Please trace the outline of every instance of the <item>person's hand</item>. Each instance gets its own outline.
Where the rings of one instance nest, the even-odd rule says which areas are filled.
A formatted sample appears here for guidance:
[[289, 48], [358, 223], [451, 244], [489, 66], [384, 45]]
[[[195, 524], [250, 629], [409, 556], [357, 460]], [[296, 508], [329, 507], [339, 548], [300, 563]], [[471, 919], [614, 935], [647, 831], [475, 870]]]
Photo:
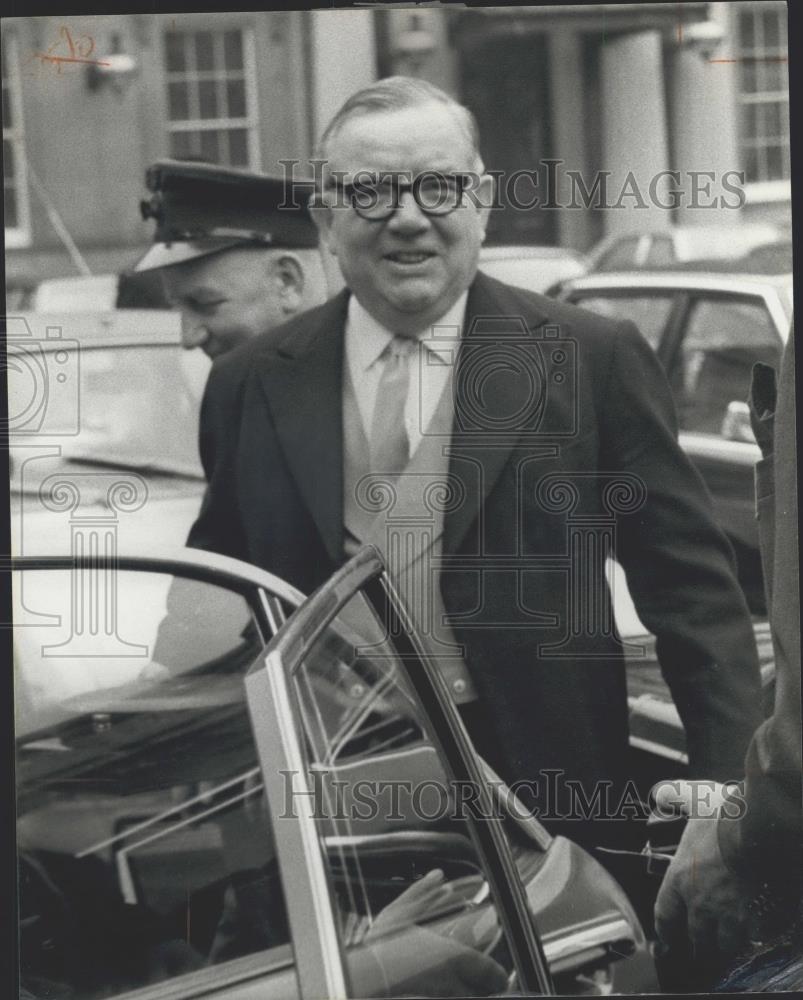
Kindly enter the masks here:
[[[395, 933], [391, 933], [379, 939], [365, 940], [366, 947], [381, 970], [379, 976], [386, 989], [385, 996], [424, 996], [428, 997], [481, 996], [497, 995], [506, 991], [509, 978], [501, 965], [475, 948], [431, 930], [414, 925]], [[376, 995], [377, 980], [372, 975], [369, 981], [361, 982], [358, 975], [357, 995]]]
[[[459, 900], [464, 898], [465, 880], [446, 881], [442, 869], [434, 869], [411, 885], [379, 913], [363, 939], [380, 966], [382, 978], [389, 988], [389, 995], [424, 995], [429, 997], [466, 996], [484, 996], [504, 991], [507, 986], [507, 975], [500, 965], [481, 951], [478, 945], [461, 941], [456, 937], [437, 930], [417, 926], [415, 922], [436, 920], [453, 909], [456, 897], [455, 886], [460, 885]], [[476, 875], [477, 889], [482, 883], [482, 876]]]
[[656, 806], [665, 815], [674, 810], [689, 817], [675, 856], [669, 867], [658, 894], [655, 907], [655, 925], [663, 958], [688, 959], [713, 971], [743, 950], [748, 941], [748, 911], [749, 889], [745, 882], [727, 868], [720, 851], [717, 828], [724, 796], [724, 786], [713, 782], [677, 781], [660, 786], [655, 793]]
[[440, 869], [433, 869], [411, 885], [378, 914], [367, 933], [366, 937], [376, 937], [386, 933], [390, 930], [405, 927], [417, 922], [420, 918], [432, 919], [442, 914], [451, 907], [454, 893], [451, 883], [445, 880], [444, 872]]

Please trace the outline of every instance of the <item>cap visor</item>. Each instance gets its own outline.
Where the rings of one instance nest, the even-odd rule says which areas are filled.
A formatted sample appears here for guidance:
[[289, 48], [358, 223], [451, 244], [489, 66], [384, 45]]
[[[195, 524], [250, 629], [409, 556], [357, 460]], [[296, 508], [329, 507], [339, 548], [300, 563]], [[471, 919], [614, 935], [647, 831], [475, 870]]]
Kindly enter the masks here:
[[245, 241], [226, 239], [219, 239], [200, 242], [190, 242], [158, 243], [153, 245], [133, 268], [134, 272], [139, 272], [162, 268], [182, 263], [218, 252], [241, 244]]

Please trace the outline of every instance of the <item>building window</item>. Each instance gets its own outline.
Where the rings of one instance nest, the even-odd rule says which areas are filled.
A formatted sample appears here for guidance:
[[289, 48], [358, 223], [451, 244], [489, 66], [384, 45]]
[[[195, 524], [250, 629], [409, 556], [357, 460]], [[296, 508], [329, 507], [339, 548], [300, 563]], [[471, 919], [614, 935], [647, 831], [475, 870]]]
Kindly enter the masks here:
[[13, 35], [4, 33], [2, 37], [2, 87], [4, 214], [6, 246], [11, 248], [28, 246], [30, 242], [30, 217], [25, 155], [20, 86], [20, 75], [16, 40]]
[[258, 169], [259, 159], [253, 36], [247, 27], [222, 30], [166, 31], [164, 53], [166, 76], [168, 148], [172, 157], [198, 159], [238, 167]]
[[787, 14], [786, 3], [739, 4], [736, 8], [736, 25], [739, 50], [741, 156], [747, 184], [790, 180], [790, 175]]

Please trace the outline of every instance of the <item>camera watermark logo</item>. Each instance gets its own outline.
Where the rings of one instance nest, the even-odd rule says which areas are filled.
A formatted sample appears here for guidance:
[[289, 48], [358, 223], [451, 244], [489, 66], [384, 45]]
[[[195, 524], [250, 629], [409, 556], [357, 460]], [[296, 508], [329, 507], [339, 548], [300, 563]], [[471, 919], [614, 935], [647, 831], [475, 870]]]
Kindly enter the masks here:
[[[7, 372], [9, 407], [5, 426], [11, 447], [12, 495], [19, 506], [12, 520], [14, 535], [13, 550], [18, 556], [40, 551], [45, 543], [48, 555], [67, 550], [76, 561], [48, 602], [41, 572], [21, 572], [16, 582], [15, 618], [2, 627], [29, 628], [69, 628], [69, 635], [63, 642], [41, 643], [42, 657], [126, 657], [147, 655], [147, 647], [126, 640], [118, 634], [117, 558], [119, 517], [142, 509], [148, 497], [148, 485], [140, 475], [120, 470], [85, 472], [66, 463], [65, 444], [74, 450], [75, 440], [87, 432], [82, 403], [82, 361], [80, 340], [66, 337], [61, 326], [47, 325], [37, 316], [8, 316]], [[61, 514], [64, 536], [55, 537]], [[89, 459], [93, 450], [86, 445]]]
[[47, 326], [44, 338], [36, 338], [25, 317], [7, 317], [7, 366], [9, 411], [2, 427], [12, 439], [17, 436], [76, 436], [80, 429], [80, 355], [78, 341], [63, 338], [61, 326]]
[[[457, 327], [435, 326], [421, 344], [419, 352], [419, 379], [423, 383], [425, 366], [448, 364], [454, 424], [448, 431], [461, 441], [509, 447], [514, 444], [540, 443], [544, 437], [564, 438], [576, 435], [578, 426], [577, 343], [556, 325], [548, 323], [530, 328], [522, 316], [488, 315], [475, 317], [465, 334]], [[442, 434], [440, 427], [431, 432], [424, 415], [420, 413], [421, 435]]]
[[[610, 565], [616, 558], [617, 519], [635, 514], [646, 503], [646, 484], [631, 472], [579, 472], [561, 462], [561, 449], [579, 438], [578, 344], [557, 325], [545, 324], [530, 328], [521, 316], [478, 316], [464, 336], [458, 327], [436, 326], [419, 342], [411, 392], [419, 391], [415, 445], [403, 472], [373, 470], [348, 484], [345, 525], [356, 540], [373, 544], [382, 552], [402, 606], [431, 652], [441, 658], [464, 658], [466, 649], [456, 636], [465, 629], [544, 630], [537, 654], [550, 658], [607, 659], [626, 650], [643, 655], [643, 649], [618, 638], [609, 581]], [[495, 488], [505, 491], [505, 526], [500, 534], [486, 506]], [[441, 394], [437, 408], [424, 398], [427, 380]], [[448, 605], [443, 596], [459, 578], [460, 597]], [[548, 588], [551, 594], [546, 606], [538, 607]], [[431, 368], [447, 369], [433, 379]]]

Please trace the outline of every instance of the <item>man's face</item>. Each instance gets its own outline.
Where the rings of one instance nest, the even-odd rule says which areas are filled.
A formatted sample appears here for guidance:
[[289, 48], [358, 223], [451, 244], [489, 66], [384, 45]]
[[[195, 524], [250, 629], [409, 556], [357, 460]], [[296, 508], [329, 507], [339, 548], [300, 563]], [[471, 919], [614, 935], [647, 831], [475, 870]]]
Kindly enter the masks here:
[[168, 300], [181, 312], [183, 346], [188, 349], [199, 347], [212, 359], [283, 322], [293, 310], [289, 309], [285, 290], [280, 275], [276, 274], [271, 250], [247, 247], [230, 249], [164, 268], [162, 274]]
[[[394, 333], [419, 333], [445, 313], [474, 279], [488, 214], [465, 196], [463, 204], [446, 216], [425, 215], [409, 190], [401, 192], [398, 208], [389, 219], [378, 221], [365, 219], [335, 196], [333, 206], [316, 210], [315, 217], [327, 245], [336, 254], [347, 284], [366, 310]], [[432, 102], [415, 108], [366, 115], [347, 121], [332, 138], [328, 150], [328, 170], [344, 172], [346, 182], [362, 173], [398, 172], [411, 179], [424, 172], [461, 173], [476, 169], [473, 151], [458, 121], [447, 106]], [[482, 205], [488, 202], [490, 177], [474, 195]]]

